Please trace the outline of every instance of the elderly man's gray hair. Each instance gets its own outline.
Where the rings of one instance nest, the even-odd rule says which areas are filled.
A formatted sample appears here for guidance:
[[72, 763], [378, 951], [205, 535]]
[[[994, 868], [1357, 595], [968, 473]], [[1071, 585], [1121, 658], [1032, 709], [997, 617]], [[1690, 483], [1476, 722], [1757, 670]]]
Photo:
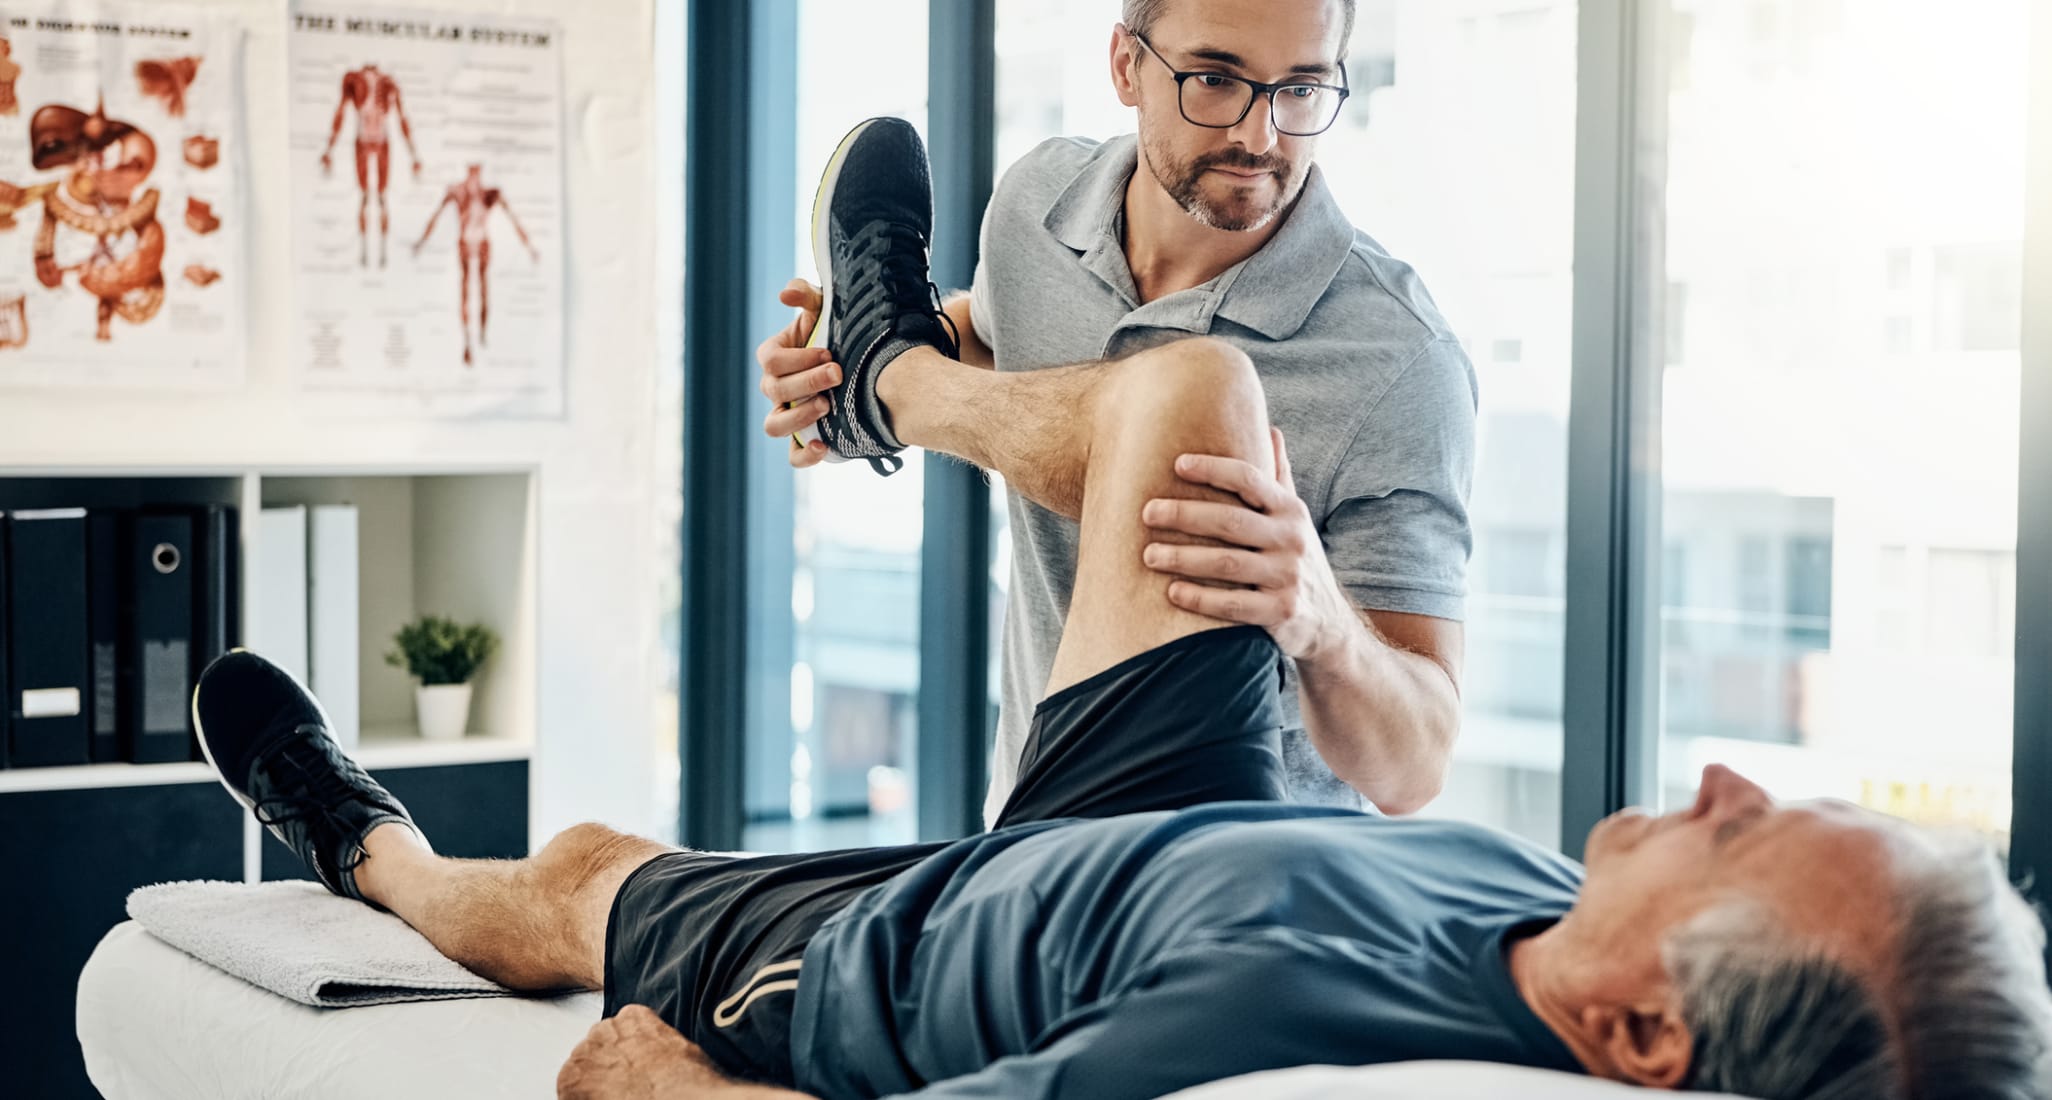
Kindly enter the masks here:
[[1911, 880], [1899, 903], [1901, 937], [1886, 990], [1872, 990], [1838, 962], [1792, 943], [1770, 915], [1746, 902], [1710, 911], [1674, 936], [1665, 947], [1665, 963], [1678, 988], [1695, 1049], [1689, 1087], [1774, 1100], [1881, 1100], [1946, 1097], [2029, 1100], [2052, 1097], [2052, 996], [2044, 971], [2045, 931], [2039, 916], [2009, 884], [1985, 843], [1965, 839]]
[[[1156, 23], [1172, 0], [1123, 0], [1122, 21], [1128, 30], [1145, 38], [1151, 33]], [[1350, 40], [1356, 14], [1356, 0], [1338, 0], [1343, 10], [1343, 31], [1341, 39], [1342, 54]]]

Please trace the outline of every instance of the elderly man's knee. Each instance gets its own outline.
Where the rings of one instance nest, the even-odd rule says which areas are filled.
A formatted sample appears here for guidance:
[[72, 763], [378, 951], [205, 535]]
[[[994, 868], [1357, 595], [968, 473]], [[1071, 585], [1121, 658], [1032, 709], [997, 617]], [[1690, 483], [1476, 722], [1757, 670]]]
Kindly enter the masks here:
[[577, 893], [617, 872], [621, 863], [628, 860], [639, 861], [661, 846], [652, 841], [620, 832], [594, 822], [585, 822], [565, 828], [542, 847], [533, 860], [535, 874], [552, 890], [568, 895]]
[[1122, 360], [1112, 388], [1111, 407], [1116, 418], [1141, 419], [1161, 427], [1196, 431], [1266, 429], [1266, 400], [1253, 363], [1243, 351], [1220, 338], [1200, 337], [1168, 343]]

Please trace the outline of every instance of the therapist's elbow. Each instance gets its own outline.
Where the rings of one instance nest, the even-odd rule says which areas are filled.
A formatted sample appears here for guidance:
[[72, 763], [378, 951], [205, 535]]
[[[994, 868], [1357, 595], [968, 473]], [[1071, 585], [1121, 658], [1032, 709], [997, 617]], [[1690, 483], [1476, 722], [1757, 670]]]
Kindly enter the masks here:
[[1420, 767], [1415, 769], [1400, 782], [1379, 784], [1372, 792], [1362, 792], [1384, 813], [1395, 816], [1411, 815], [1422, 810], [1440, 795], [1445, 785], [1450, 760], [1435, 767]]
[[1453, 749], [1461, 723], [1457, 700], [1449, 705], [1432, 705], [1405, 733], [1403, 744], [1381, 755], [1380, 767], [1364, 761], [1366, 773], [1358, 777], [1340, 776], [1384, 813], [1399, 816], [1412, 814], [1424, 809], [1443, 792], [1450, 773]]

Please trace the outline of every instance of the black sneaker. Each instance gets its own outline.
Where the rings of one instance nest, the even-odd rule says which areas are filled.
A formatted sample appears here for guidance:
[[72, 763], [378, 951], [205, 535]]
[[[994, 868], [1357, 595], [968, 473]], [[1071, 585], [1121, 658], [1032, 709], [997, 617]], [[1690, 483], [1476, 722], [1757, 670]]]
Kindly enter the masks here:
[[813, 253], [821, 277], [822, 311], [808, 346], [827, 346], [843, 371], [842, 383], [827, 392], [831, 411], [793, 440], [800, 449], [817, 437], [829, 444], [828, 461], [867, 458], [878, 473], [888, 475], [903, 466], [896, 455], [903, 447], [890, 432], [875, 392], [877, 375], [889, 361], [911, 346], [928, 345], [956, 358], [958, 342], [928, 272], [933, 199], [927, 156], [916, 130], [905, 120], [885, 117], [862, 121], [843, 139], [826, 168], [813, 207]]
[[361, 842], [375, 826], [399, 820], [425, 839], [400, 802], [367, 775], [328, 734], [329, 720], [317, 701], [284, 669], [247, 650], [235, 650], [213, 661], [202, 674], [191, 702], [195, 727], [203, 751], [225, 788], [283, 843], [293, 850], [331, 892], [371, 904], [357, 888], [354, 873], [367, 854]]

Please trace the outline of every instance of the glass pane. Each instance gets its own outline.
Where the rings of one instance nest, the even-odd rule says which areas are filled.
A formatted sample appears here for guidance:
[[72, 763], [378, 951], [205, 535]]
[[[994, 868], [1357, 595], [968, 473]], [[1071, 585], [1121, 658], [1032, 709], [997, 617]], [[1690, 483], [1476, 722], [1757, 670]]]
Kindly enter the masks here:
[[[796, 626], [791, 705], [794, 745], [789, 761], [789, 817], [750, 821], [743, 842], [751, 851], [796, 850], [909, 842], [916, 839], [916, 722], [919, 667], [918, 632], [924, 465], [917, 450], [905, 453], [906, 468], [886, 480], [862, 463], [823, 464], [795, 475], [793, 611]], [[810, 244], [813, 188], [845, 131], [867, 117], [888, 115], [906, 118], [925, 131], [927, 89], [927, 0], [869, 0], [859, 5], [829, 0], [804, 0], [800, 5], [797, 159], [800, 181], [794, 270], [818, 282]]]
[[[1577, 6], [1570, 0], [1541, 0], [1501, 10], [1435, 0], [1361, 0], [1347, 64], [1354, 95], [1317, 148], [1328, 183], [1353, 221], [1418, 270], [1475, 362], [1481, 389], [1479, 466], [1472, 507], [1476, 554], [1469, 573], [1464, 727], [1447, 791], [1427, 812], [1495, 824], [1550, 845], [1558, 842], [1564, 565], [1566, 417], [1569, 396]], [[998, 0], [1000, 169], [1049, 136], [1075, 133], [1100, 138], [1132, 130], [1135, 121], [1110, 87], [1105, 54], [1119, 7], [1104, 0]]]
[[1321, 145], [1320, 159], [1331, 186], [1356, 224], [1419, 272], [1476, 366], [1479, 389], [1477, 474], [1470, 506], [1475, 548], [1468, 575], [1463, 727], [1445, 792], [1425, 812], [1498, 826], [1552, 847], [1559, 842], [1564, 607], [1567, 409], [1570, 395], [1577, 6], [1572, 0], [1504, 6], [1450, 5], [1441, 0], [1367, 0], [1360, 4], [1348, 68], [1355, 94]]
[[1964, 825], [2002, 838], [2009, 822], [2025, 85], [2026, 0], [1958, 0], [1938, 19], [1918, 0], [1674, 0], [1653, 28], [1667, 64], [1664, 272], [1655, 347], [1664, 347], [1661, 779], [1670, 803], [1690, 792], [1704, 763], [1728, 762], [1783, 796], [1837, 796], [1924, 822]]

